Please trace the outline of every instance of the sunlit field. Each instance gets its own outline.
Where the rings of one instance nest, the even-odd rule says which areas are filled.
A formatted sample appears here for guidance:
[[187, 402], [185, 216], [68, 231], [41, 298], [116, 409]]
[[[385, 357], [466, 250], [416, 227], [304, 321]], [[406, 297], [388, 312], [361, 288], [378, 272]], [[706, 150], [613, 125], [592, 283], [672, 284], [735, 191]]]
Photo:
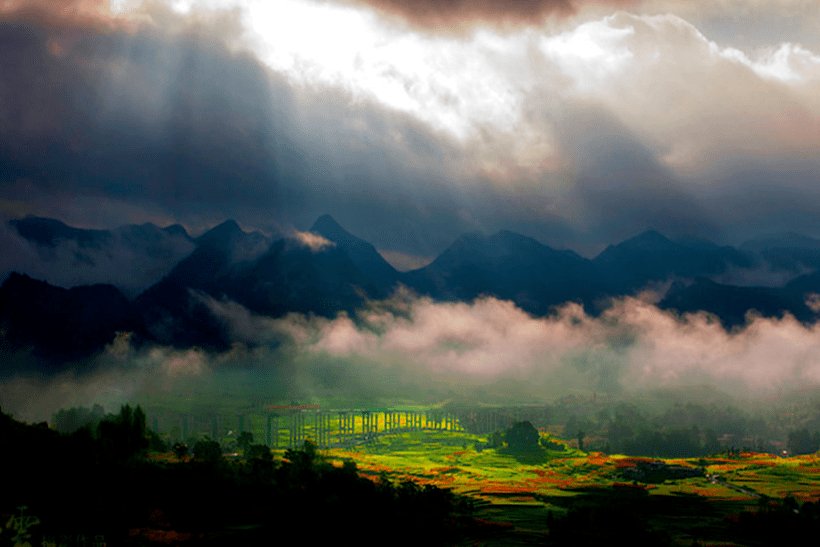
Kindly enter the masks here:
[[[450, 488], [457, 492], [476, 496], [493, 503], [514, 501], [528, 503], [550, 496], [567, 496], [580, 489], [595, 487], [626, 486], [641, 488], [654, 495], [698, 495], [716, 499], [755, 503], [760, 496], [779, 497], [791, 496], [806, 501], [816, 499], [820, 493], [820, 459], [816, 454], [783, 458], [766, 454], [742, 453], [730, 459], [719, 457], [660, 460], [619, 455], [607, 455], [597, 452], [585, 453], [569, 448], [565, 451], [541, 450], [533, 454], [517, 455], [505, 453], [503, 449], [488, 448], [476, 450], [476, 446], [486, 443], [488, 439], [461, 432], [412, 432], [384, 436], [371, 443], [351, 449], [331, 449], [324, 452], [334, 460], [354, 459], [363, 473], [376, 477], [407, 478]], [[633, 468], [642, 461], [661, 461], [667, 464], [703, 470], [703, 477], [667, 480], [654, 484], [640, 484], [625, 477], [623, 470]]]
[[[350, 449], [326, 450], [327, 456], [337, 462], [349, 459], [356, 461], [361, 473], [375, 480], [412, 480], [449, 489], [477, 500], [478, 515], [494, 525], [501, 543], [527, 543], [547, 532], [548, 515], [564, 515], [574, 499], [597, 493], [603, 496], [638, 495], [655, 504], [658, 513], [649, 516], [655, 526], [671, 534], [676, 543], [689, 545], [694, 539], [721, 540], [720, 525], [744, 511], [756, 511], [770, 500], [792, 497], [801, 502], [816, 502], [820, 497], [820, 459], [816, 454], [783, 458], [767, 454], [743, 453], [728, 458], [719, 456], [691, 459], [656, 459], [582, 452], [568, 447], [564, 451], [543, 449], [530, 454], [514, 455], [502, 449], [482, 448], [487, 438], [460, 432], [411, 432], [384, 436], [371, 443]], [[629, 471], [646, 462], [656, 462], [690, 469], [703, 475], [686, 478], [657, 477], [648, 482], [629, 479]]]
[[[786, 506], [782, 504], [816, 504], [820, 498], [820, 455], [783, 456], [733, 449], [698, 458], [655, 458], [578, 449], [578, 442], [541, 429], [537, 446], [518, 452], [499, 440], [506, 426], [485, 434], [470, 433], [441, 406], [409, 405], [375, 410], [320, 411], [317, 405], [283, 405], [263, 411], [230, 406], [222, 417], [198, 421], [199, 428], [209, 430], [235, 460], [243, 457], [235, 443], [240, 429], [251, 433], [256, 441], [270, 445], [276, 458], [287, 459], [287, 450], [307, 442], [317, 444], [321, 456], [338, 467], [354, 462], [359, 474], [377, 483], [386, 481], [396, 485], [406, 481], [447, 489], [474, 503], [476, 520], [486, 529], [479, 535], [489, 544], [527, 544], [555, 536], [555, 518], [568, 522], [587, 511], [596, 519], [596, 508], [614, 505], [641, 515], [640, 525], [651, 531], [663, 531], [663, 541], [681, 545], [702, 544], [756, 544], [754, 538], [738, 543], [735, 535], [743, 514], [760, 514]], [[180, 426], [166, 420], [168, 440], [182, 433]], [[185, 433], [203, 435], [195, 430], [195, 419]], [[630, 520], [617, 518], [617, 526], [627, 526]], [[650, 534], [648, 542], [661, 540]], [[174, 458], [157, 454], [156, 458]]]

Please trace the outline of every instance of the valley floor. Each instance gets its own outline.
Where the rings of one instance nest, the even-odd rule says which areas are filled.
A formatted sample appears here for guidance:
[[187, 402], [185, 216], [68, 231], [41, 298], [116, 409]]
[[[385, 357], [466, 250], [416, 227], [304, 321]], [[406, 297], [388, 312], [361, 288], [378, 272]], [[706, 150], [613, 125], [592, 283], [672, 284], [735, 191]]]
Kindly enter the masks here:
[[[421, 431], [382, 436], [373, 442], [350, 449], [330, 449], [326, 455], [337, 462], [355, 460], [361, 473], [376, 479], [398, 481], [406, 479], [450, 489], [476, 500], [476, 516], [487, 524], [482, 543], [508, 545], [540, 543], [562, 544], [575, 536], [581, 544], [596, 542], [596, 534], [625, 535], [637, 544], [712, 545], [765, 545], [776, 539], [784, 510], [798, 517], [800, 508], [813, 514], [807, 518], [817, 527], [817, 503], [820, 499], [820, 458], [817, 454], [784, 458], [767, 454], [745, 453], [694, 459], [655, 459], [581, 452], [567, 447], [563, 450], [541, 449], [517, 455], [505, 449], [483, 448], [487, 439], [466, 433]], [[766, 533], [748, 531], [763, 525]]]

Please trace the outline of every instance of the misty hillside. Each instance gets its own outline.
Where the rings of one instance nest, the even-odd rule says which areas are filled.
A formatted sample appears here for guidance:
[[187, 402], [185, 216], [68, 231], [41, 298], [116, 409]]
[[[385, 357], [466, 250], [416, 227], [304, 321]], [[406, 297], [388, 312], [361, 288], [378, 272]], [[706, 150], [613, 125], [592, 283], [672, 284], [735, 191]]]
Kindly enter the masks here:
[[502, 231], [490, 236], [471, 234], [462, 236], [429, 265], [403, 275], [401, 280], [419, 293], [441, 299], [469, 300], [481, 295], [491, 295], [512, 301], [530, 313], [541, 315], [547, 313], [551, 307], [569, 301], [589, 302], [606, 294], [611, 294], [608, 276], [600, 274], [595, 264], [571, 251], [557, 251], [531, 238], [507, 231]]
[[12, 273], [0, 287], [0, 342], [7, 358], [12, 351], [29, 354], [40, 362], [56, 367], [63, 361], [88, 357], [113, 341], [118, 332], [143, 333], [142, 320], [134, 307], [115, 286], [101, 284], [75, 287], [68, 289], [56, 287], [21, 274]]
[[812, 273], [799, 276], [790, 281], [785, 288], [790, 291], [797, 294], [804, 295], [812, 293], [820, 293], [820, 270], [819, 270]]
[[803, 293], [785, 288], [759, 287], [743, 287], [720, 284], [704, 278], [698, 278], [691, 285], [685, 286], [681, 284], [673, 286], [659, 305], [662, 309], [672, 309], [682, 313], [705, 311], [717, 316], [727, 328], [740, 326], [745, 323], [748, 314], [756, 314], [767, 317], [780, 317], [787, 313], [804, 322], [816, 320], [816, 314], [808, 306]]
[[730, 247], [721, 247], [707, 241], [672, 241], [656, 231], [649, 230], [616, 245], [610, 245], [594, 259], [595, 264], [604, 271], [621, 293], [640, 289], [649, 282], [688, 277], [716, 275], [733, 268], [748, 268], [754, 265], [752, 256]]
[[791, 232], [776, 234], [753, 239], [745, 242], [740, 246], [740, 250], [758, 253], [765, 262], [771, 265], [773, 269], [794, 272], [803, 272], [820, 268], [820, 239], [813, 238]]
[[[6, 228], [6, 241], [13, 255], [2, 264], [11, 271], [21, 271], [63, 287], [99, 283], [112, 283], [131, 298], [158, 281], [195, 248], [195, 243], [181, 225], [172, 225], [162, 228], [150, 223], [126, 225], [110, 230], [83, 229], [69, 226], [58, 220], [32, 216], [11, 220]], [[9, 273], [0, 271], [0, 275]]]
[[373, 245], [349, 233], [342, 227], [329, 215], [321, 215], [309, 230], [322, 236], [331, 242], [339, 249], [346, 253], [355, 266], [362, 272], [366, 272], [371, 280], [383, 292], [389, 291], [397, 281], [399, 276], [398, 272], [381, 256]]
[[[485, 294], [510, 301], [533, 315], [548, 315], [555, 306], [578, 301], [594, 314], [605, 308], [609, 300], [667, 282], [673, 282], [658, 306], [681, 313], [704, 311], [716, 315], [726, 327], [742, 326], [750, 313], [774, 318], [787, 313], [804, 322], [814, 322], [818, 315], [806, 302], [808, 295], [820, 291], [820, 273], [803, 273], [781, 287], [738, 286], [716, 282], [715, 278], [728, 271], [787, 268], [805, 272], [817, 241], [792, 235], [785, 247], [783, 238], [760, 239], [737, 249], [701, 240], [673, 240], [651, 230], [611, 246], [590, 260], [572, 251], [554, 249], [530, 237], [508, 231], [487, 235], [476, 233], [462, 235], [427, 266], [410, 272], [397, 272], [370, 243], [348, 232], [329, 215], [322, 215], [310, 229], [321, 245], [309, 245], [296, 236], [271, 239], [259, 232], [247, 232], [231, 219], [192, 239], [181, 226], [130, 225], [108, 231], [73, 228], [57, 220], [30, 217], [9, 223], [22, 238], [41, 249], [72, 249], [76, 260], [94, 263], [102, 255], [132, 257], [109, 279], [103, 269], [88, 269], [102, 277], [89, 286], [62, 289], [57, 282], [33, 280], [39, 270], [11, 274], [0, 291], [4, 347], [14, 352], [26, 351], [59, 362], [88, 356], [103, 349], [119, 331], [136, 331], [145, 339], [167, 345], [225, 350], [234, 342], [225, 321], [213, 309], [232, 302], [259, 316], [281, 317], [291, 312], [333, 317], [342, 311], [352, 315], [369, 301], [387, 298], [400, 285], [440, 301], [469, 301]], [[144, 280], [162, 270], [157, 264], [173, 261], [164, 274], [139, 294], [126, 297], [133, 284], [115, 282], [129, 276]], [[42, 260], [58, 269], [64, 266], [65, 257], [43, 251]], [[789, 248], [794, 261], [769, 262], [767, 257], [782, 256], [783, 249]], [[140, 270], [147, 262], [157, 267], [148, 274]]]
[[214, 227], [196, 239], [196, 249], [176, 265], [164, 278], [141, 294], [136, 300], [136, 304], [152, 337], [159, 342], [176, 346], [190, 346], [194, 345], [215, 349], [223, 349], [230, 343], [219, 321], [214, 318], [198, 294], [207, 294], [221, 299], [224, 295], [224, 281], [238, 264], [250, 260], [264, 251], [269, 242], [259, 232], [245, 233], [234, 220], [228, 220]]
[[[340, 240], [340, 244], [313, 251], [294, 239], [280, 239], [270, 242], [257, 232], [245, 233], [234, 221], [226, 221], [197, 238], [197, 249], [178, 264], [166, 277], [139, 296], [136, 302], [152, 335], [163, 343], [179, 346], [197, 345], [213, 348], [224, 348], [231, 344], [219, 323], [208, 310], [208, 299], [237, 302], [255, 313], [279, 317], [290, 312], [313, 313], [330, 317], [343, 310], [351, 312], [362, 304], [365, 296], [386, 297], [393, 284], [383, 279], [385, 262], [382, 258], [380, 263], [367, 253], [366, 243], [340, 231], [330, 235]], [[356, 267], [351, 254], [365, 267]], [[375, 265], [373, 277], [366, 266]], [[373, 254], [381, 258], [371, 246]]]

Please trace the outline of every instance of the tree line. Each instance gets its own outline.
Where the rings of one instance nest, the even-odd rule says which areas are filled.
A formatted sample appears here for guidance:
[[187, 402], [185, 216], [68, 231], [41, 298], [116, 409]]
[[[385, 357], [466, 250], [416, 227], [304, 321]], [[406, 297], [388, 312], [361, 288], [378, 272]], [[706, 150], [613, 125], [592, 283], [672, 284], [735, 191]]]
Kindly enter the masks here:
[[0, 499], [0, 518], [11, 519], [23, 508], [39, 520], [33, 531], [36, 537], [104, 537], [108, 545], [139, 545], [168, 542], [195, 545], [268, 545], [276, 538], [296, 534], [304, 543], [351, 542], [358, 544], [448, 544], [457, 541], [472, 522], [472, 503], [435, 486], [362, 477], [353, 461], [340, 466], [324, 459], [311, 442], [276, 459], [266, 446], [253, 443], [252, 435], [243, 437], [242, 458], [226, 459], [217, 440], [202, 438], [190, 449], [177, 446], [175, 456], [149, 454], [153, 433], [145, 427], [145, 415], [140, 407], [125, 406], [117, 413], [88, 424], [69, 434], [61, 434], [44, 424], [22, 424], [0, 410], [0, 466], [5, 472]]

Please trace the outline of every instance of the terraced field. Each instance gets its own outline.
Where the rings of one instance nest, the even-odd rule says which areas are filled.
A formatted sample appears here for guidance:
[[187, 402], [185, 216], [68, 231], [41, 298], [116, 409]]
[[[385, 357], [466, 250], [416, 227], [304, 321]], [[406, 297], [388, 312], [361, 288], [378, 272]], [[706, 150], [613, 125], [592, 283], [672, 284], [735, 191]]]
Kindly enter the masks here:
[[440, 432], [420, 431], [382, 436], [373, 442], [350, 449], [330, 449], [325, 454], [334, 461], [355, 460], [361, 473], [378, 480], [400, 481], [406, 479], [447, 488], [475, 499], [479, 514], [498, 535], [489, 544], [525, 544], [548, 537], [549, 520], [590, 503], [610, 504], [609, 497], [642, 507], [653, 529], [663, 530], [673, 544], [690, 545], [696, 540], [704, 544], [746, 544], [733, 539], [724, 531], [741, 513], [759, 511], [768, 501], [791, 497], [800, 503], [820, 501], [820, 458], [816, 455], [782, 458], [766, 454], [742, 453], [732, 457], [663, 460], [581, 452], [568, 447], [561, 451], [543, 449], [525, 454], [512, 454], [506, 449], [486, 448], [487, 439], [462, 432]]

